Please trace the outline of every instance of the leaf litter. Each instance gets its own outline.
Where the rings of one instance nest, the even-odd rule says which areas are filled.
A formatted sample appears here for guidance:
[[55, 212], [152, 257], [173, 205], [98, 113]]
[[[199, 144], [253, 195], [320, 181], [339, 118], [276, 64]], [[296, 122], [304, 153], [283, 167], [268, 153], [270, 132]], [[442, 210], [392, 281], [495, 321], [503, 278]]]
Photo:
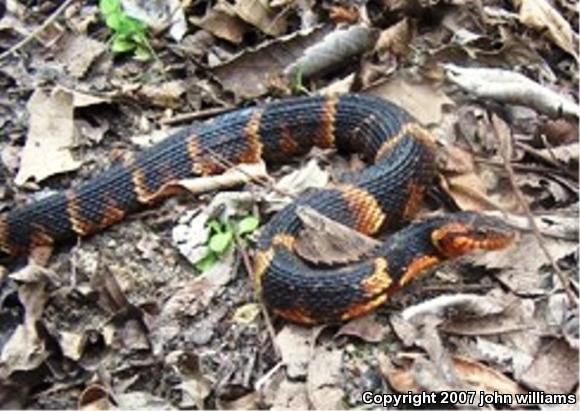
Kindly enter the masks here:
[[[217, 264], [199, 274], [194, 266], [206, 254], [211, 235], [205, 224], [217, 215], [236, 217], [260, 211], [260, 222], [309, 187], [326, 186], [359, 167], [328, 153], [265, 173], [263, 164], [205, 180], [176, 181], [165, 190], [179, 188], [185, 194], [54, 256], [48, 267], [3, 274], [0, 292], [0, 373], [0, 403], [4, 406], [42, 408], [284, 408], [297, 409], [360, 408], [362, 391], [405, 393], [409, 390], [473, 389], [513, 394], [533, 390], [573, 395], [578, 384], [578, 292], [578, 126], [578, 84], [577, 13], [568, 3], [524, 0], [502, 3], [485, 0], [479, 8], [461, 0], [448, 4], [400, 1], [387, 5], [372, 2], [349, 5], [333, 1], [323, 5], [309, 1], [164, 2], [123, 1], [124, 12], [144, 23], [151, 48], [149, 61], [113, 54], [110, 32], [94, 4], [48, 2], [32, 8], [13, 0], [1, 20], [0, 84], [6, 92], [0, 99], [1, 149], [4, 168], [2, 209], [52, 190], [76, 184], [149, 143], [152, 135], [166, 136], [174, 130], [165, 125], [196, 121], [212, 113], [287, 95], [358, 91], [396, 100], [433, 131], [440, 145], [440, 183], [421, 213], [464, 208], [497, 214], [522, 232], [516, 248], [480, 255], [446, 267], [394, 296], [377, 313], [344, 324], [305, 328], [267, 317], [250, 284], [254, 221], [241, 243], [232, 237]], [[376, 244], [331, 221], [322, 221], [330, 243], [316, 232], [322, 220], [305, 212], [311, 228], [304, 243], [324, 247], [303, 252], [307, 260], [334, 263], [358, 259]], [[210, 205], [213, 194], [246, 185], [243, 190]], [[506, 134], [511, 142], [510, 171], [504, 162]], [[496, 135], [497, 116], [501, 116], [509, 133]], [[335, 251], [333, 239], [345, 239]]]

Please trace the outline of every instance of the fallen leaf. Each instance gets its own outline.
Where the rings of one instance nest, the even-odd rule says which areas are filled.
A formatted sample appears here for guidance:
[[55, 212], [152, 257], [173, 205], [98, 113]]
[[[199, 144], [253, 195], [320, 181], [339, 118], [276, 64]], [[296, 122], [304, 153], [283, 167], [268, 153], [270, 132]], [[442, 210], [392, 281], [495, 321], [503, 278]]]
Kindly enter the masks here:
[[235, 13], [233, 6], [228, 3], [223, 2], [219, 2], [205, 13], [203, 17], [190, 17], [189, 20], [195, 25], [202, 28], [217, 37], [231, 42], [235, 44], [241, 43], [244, 35], [248, 29], [248, 25], [241, 20]]
[[520, 393], [524, 393], [524, 390], [514, 381], [507, 377], [503, 374], [483, 364], [473, 360], [459, 356], [453, 356], [452, 360], [456, 372], [459, 377], [471, 387], [484, 391], [490, 394], [495, 393], [513, 395]]
[[245, 98], [249, 99], [257, 97], [267, 92], [272, 80], [281, 76], [285, 68], [296, 60], [306, 48], [315, 43], [324, 35], [325, 30], [319, 27], [285, 36], [264, 43], [253, 49], [244, 51], [224, 63], [212, 67], [213, 72], [219, 79], [224, 88], [231, 91], [240, 99]]
[[79, 396], [77, 404], [77, 409], [85, 411], [107, 410], [113, 408], [114, 404], [111, 393], [103, 386], [99, 384], [91, 384], [83, 390]]
[[[436, 124], [440, 122], [442, 118], [442, 111], [446, 105], [454, 105], [454, 102], [440, 89], [429, 83], [422, 81], [414, 81], [403, 74], [399, 73], [381, 84], [373, 87], [367, 91], [371, 94], [375, 95], [387, 100], [394, 101], [399, 105], [408, 111], [420, 122], [425, 125]], [[424, 104], [427, 100], [430, 104]]]
[[87, 73], [96, 59], [106, 51], [106, 45], [98, 41], [83, 35], [74, 35], [65, 44], [59, 57], [64, 63], [69, 73], [74, 77], [79, 79], [84, 77]]
[[115, 395], [114, 398], [119, 409], [130, 410], [148, 410], [152, 411], [161, 409], [168, 410], [177, 409], [169, 403], [166, 399], [152, 395], [151, 393], [139, 391], [134, 391]]
[[340, 328], [336, 335], [336, 337], [344, 335], [357, 337], [366, 342], [373, 343], [377, 343], [382, 341], [388, 333], [388, 327], [378, 322], [375, 314], [371, 314], [358, 318], [357, 318], [348, 322]]
[[547, 30], [547, 34], [552, 41], [561, 48], [572, 55], [578, 60], [578, 36], [574, 31], [566, 19], [546, 0], [512, 0], [515, 6], [519, 8], [519, 14], [521, 22], [525, 25], [539, 31]]
[[409, 18], [406, 17], [395, 24], [382, 31], [377, 40], [375, 46], [375, 51], [381, 54], [388, 52], [396, 56], [401, 57], [405, 56], [409, 52], [410, 48], [409, 47], [415, 35], [415, 26]]
[[578, 383], [579, 378], [578, 371], [578, 350], [571, 348], [565, 340], [561, 339], [547, 339], [542, 344], [540, 351], [529, 368], [525, 372], [522, 376], [522, 382], [534, 390], [550, 393], [569, 393]]
[[548, 148], [537, 150], [542, 154], [548, 157], [548, 158], [552, 157], [562, 162], [567, 164], [573, 161], [578, 163], [580, 154], [580, 144], [576, 142], [571, 144], [558, 146], [559, 147]]
[[382, 243], [355, 230], [329, 218], [309, 207], [299, 206], [296, 211], [304, 226], [297, 239], [296, 246], [296, 253], [305, 260], [315, 264], [323, 263], [327, 265], [342, 264], [356, 261], [373, 251]]
[[76, 170], [82, 163], [74, 159], [70, 150], [74, 144], [73, 95], [61, 89], [56, 89], [51, 92], [37, 88], [28, 101], [27, 108], [30, 114], [30, 123], [26, 143], [22, 151], [20, 168], [14, 180], [17, 185], [22, 185], [32, 177], [38, 183], [55, 174]]
[[121, 0], [124, 12], [128, 15], [143, 22], [158, 31], [163, 29], [169, 25], [169, 32], [173, 39], [177, 41], [181, 40], [187, 30], [187, 26], [182, 5], [179, 0], [155, 0], [151, 1], [135, 0]]
[[345, 394], [341, 386], [341, 374], [343, 349], [319, 346], [314, 349], [313, 357], [308, 366], [307, 384], [308, 386], [308, 396], [314, 409], [321, 410], [331, 409], [336, 410], [343, 408], [343, 398]]
[[181, 80], [173, 80], [158, 85], [144, 84], [137, 92], [138, 97], [145, 99], [145, 102], [156, 106], [168, 108], [177, 108], [182, 106], [183, 102], [181, 98], [187, 89], [185, 82]]
[[236, 14], [243, 20], [259, 29], [266, 34], [273, 36], [278, 36], [286, 31], [287, 23], [285, 16], [279, 12], [271, 9], [266, 0], [236, 0], [233, 8]]
[[323, 187], [327, 185], [330, 178], [328, 172], [323, 170], [315, 159], [311, 159], [304, 167], [295, 170], [281, 178], [274, 186], [274, 189], [264, 196], [264, 200], [267, 204], [266, 208], [266, 212], [270, 213], [279, 210], [292, 201], [293, 198], [309, 188]]
[[[468, 257], [474, 264], [487, 267], [489, 269], [502, 269], [496, 276], [500, 281], [516, 294], [521, 295], [542, 295], [549, 292], [546, 288], [539, 271], [541, 267], [550, 265], [549, 261], [537, 240], [532, 234], [525, 234], [520, 237], [516, 246], [501, 250], [482, 254], [474, 258]], [[545, 237], [544, 242], [547, 249], [555, 261], [573, 253], [577, 250], [578, 242], [574, 242]]]
[[232, 249], [214, 265], [195, 279], [188, 281], [175, 291], [171, 297], [165, 304], [162, 311], [158, 317], [158, 321], [165, 322], [186, 315], [193, 316], [203, 308], [208, 305], [218, 291], [231, 280], [232, 271], [234, 267], [234, 253]]
[[307, 369], [313, 347], [315, 337], [314, 337], [312, 329], [306, 328], [291, 324], [286, 324], [276, 336], [276, 344], [280, 351], [283, 363], [286, 365], [286, 372], [289, 378], [293, 379], [298, 378], [305, 377], [307, 373]]

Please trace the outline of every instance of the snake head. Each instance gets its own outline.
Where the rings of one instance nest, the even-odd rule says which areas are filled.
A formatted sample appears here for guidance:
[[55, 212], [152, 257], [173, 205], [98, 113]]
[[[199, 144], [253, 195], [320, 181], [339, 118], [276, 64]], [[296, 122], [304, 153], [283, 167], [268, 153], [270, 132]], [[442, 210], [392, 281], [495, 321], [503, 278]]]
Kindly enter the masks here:
[[432, 243], [439, 252], [447, 258], [453, 258], [461, 256], [477, 250], [491, 251], [505, 248], [511, 244], [516, 238], [516, 232], [510, 227], [502, 221], [496, 218], [473, 213], [466, 212], [456, 214], [444, 224], [432, 231], [431, 236]]

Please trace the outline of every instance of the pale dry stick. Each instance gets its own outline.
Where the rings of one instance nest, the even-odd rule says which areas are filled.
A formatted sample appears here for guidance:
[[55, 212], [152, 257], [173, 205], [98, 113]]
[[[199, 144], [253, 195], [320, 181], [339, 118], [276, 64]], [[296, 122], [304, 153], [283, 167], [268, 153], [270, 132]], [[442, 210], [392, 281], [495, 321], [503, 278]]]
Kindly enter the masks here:
[[[270, 317], [260, 295], [256, 295], [260, 303], [259, 305], [265, 321], [267, 331], [272, 341], [273, 347], [277, 357], [282, 358], [281, 351], [276, 342], [276, 336], [274, 328]], [[234, 231], [234, 236], [236, 243], [236, 245], [241, 254], [244, 265], [247, 271], [250, 275], [250, 279], [252, 280], [252, 284], [254, 284], [254, 271], [248, 255], [245, 249], [242, 245], [241, 240], [238, 233]]]
[[205, 118], [224, 113], [232, 110], [231, 108], [223, 107], [213, 107], [211, 108], [177, 115], [169, 119], [161, 120], [160, 123], [164, 125], [173, 125], [177, 124]]
[[494, 133], [500, 142], [500, 154], [504, 161], [504, 166], [507, 172], [512, 188], [517, 200], [523, 209], [528, 221], [533, 234], [542, 250], [561, 282], [570, 304], [574, 307], [578, 307], [578, 298], [572, 291], [563, 271], [558, 266], [552, 255], [547, 248], [544, 239], [528, 205], [523, 194], [516, 183], [515, 173], [511, 164], [512, 150], [512, 145], [510, 139], [511, 135], [505, 124], [493, 113], [491, 120]]
[[34, 39], [60, 16], [68, 6], [76, 0], [65, 0], [40, 26], [19, 42], [8, 50], [0, 55], [0, 61], [12, 54], [16, 52], [29, 43]]

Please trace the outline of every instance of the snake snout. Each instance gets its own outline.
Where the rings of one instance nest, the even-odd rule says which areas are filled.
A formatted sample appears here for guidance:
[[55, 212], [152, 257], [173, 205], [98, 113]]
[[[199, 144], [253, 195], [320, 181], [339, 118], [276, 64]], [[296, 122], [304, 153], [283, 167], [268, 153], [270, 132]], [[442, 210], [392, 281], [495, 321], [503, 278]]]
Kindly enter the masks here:
[[432, 243], [445, 257], [450, 258], [458, 257], [479, 250], [485, 250], [489, 251], [502, 249], [507, 247], [516, 239], [516, 234], [514, 230], [502, 221], [496, 218], [469, 213], [466, 213], [457, 215], [457, 219], [449, 222], [434, 230], [431, 235]]

